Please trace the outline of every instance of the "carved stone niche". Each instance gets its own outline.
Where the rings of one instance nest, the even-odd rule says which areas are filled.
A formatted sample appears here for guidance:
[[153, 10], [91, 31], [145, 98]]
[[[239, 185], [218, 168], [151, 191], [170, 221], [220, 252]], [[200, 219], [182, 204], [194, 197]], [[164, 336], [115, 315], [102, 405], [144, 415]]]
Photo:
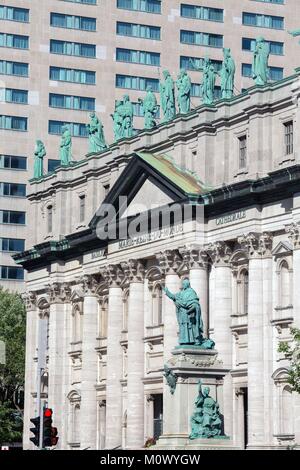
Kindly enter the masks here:
[[[224, 368], [222, 363], [218, 359], [218, 352], [215, 350], [202, 350], [188, 346], [176, 348], [172, 353], [172, 356], [164, 368], [165, 372], [164, 387], [164, 425], [163, 434], [159, 439], [155, 449], [191, 450], [202, 449], [233, 449], [233, 444], [231, 439], [226, 434], [226, 428], [221, 435], [217, 438], [189, 440], [191, 432], [191, 418], [195, 411], [195, 401], [199, 394], [199, 382], [201, 379], [202, 387], [209, 387], [210, 391], [209, 396], [219, 403], [221, 415], [224, 415], [223, 388], [224, 377], [228, 374], [229, 370]], [[224, 418], [222, 424], [224, 428]]]

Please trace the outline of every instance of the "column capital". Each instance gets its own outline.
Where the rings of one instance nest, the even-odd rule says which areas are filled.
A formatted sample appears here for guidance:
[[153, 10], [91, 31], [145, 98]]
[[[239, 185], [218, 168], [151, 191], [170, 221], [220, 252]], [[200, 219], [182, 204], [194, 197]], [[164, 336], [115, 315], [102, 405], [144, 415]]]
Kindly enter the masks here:
[[121, 267], [123, 271], [125, 276], [128, 280], [130, 283], [135, 282], [144, 282], [145, 269], [143, 264], [140, 260], [130, 259], [129, 261], [121, 263]]
[[35, 310], [37, 305], [37, 296], [35, 292], [31, 291], [24, 292], [21, 296], [24, 303], [27, 311], [31, 310]]
[[109, 265], [102, 268], [101, 267], [100, 273], [104, 279], [107, 283], [109, 287], [119, 287], [124, 278], [124, 274], [121, 265], [117, 264], [118, 265]]
[[272, 234], [265, 232], [261, 234], [253, 232], [242, 236], [238, 238], [238, 242], [241, 246], [247, 252], [250, 259], [265, 257], [263, 258], [269, 257], [273, 254], [271, 252], [272, 248], [273, 238]]
[[85, 296], [95, 296], [98, 287], [98, 283], [94, 275], [85, 275], [80, 278], [80, 284]]
[[232, 251], [230, 247], [227, 243], [223, 241], [219, 241], [219, 242], [212, 243], [208, 245], [207, 250], [215, 266], [229, 266], [230, 259], [232, 254]]
[[182, 264], [182, 259], [180, 255], [178, 250], [167, 250], [158, 253], [155, 255], [161, 269], [164, 274], [176, 274]]
[[285, 226], [285, 230], [291, 243], [292, 244], [294, 249], [300, 249], [300, 223], [292, 223], [292, 224]]
[[179, 248], [179, 251], [182, 257], [184, 263], [189, 270], [194, 269], [207, 269], [208, 263], [208, 254], [204, 247], [199, 245], [190, 245]]
[[55, 282], [46, 286], [46, 290], [48, 294], [49, 298], [49, 302], [50, 304], [59, 303], [63, 303], [70, 302], [71, 296], [71, 287], [70, 283], [65, 283]]

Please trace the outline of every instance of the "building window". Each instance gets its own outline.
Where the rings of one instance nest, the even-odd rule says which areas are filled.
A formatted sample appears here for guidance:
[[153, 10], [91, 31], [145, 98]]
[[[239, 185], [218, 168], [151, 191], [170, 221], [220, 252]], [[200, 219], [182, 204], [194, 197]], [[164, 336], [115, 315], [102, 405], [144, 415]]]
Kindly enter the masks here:
[[284, 1], [286, 0], [255, 0], [257, 1], [266, 3], [279, 4], [284, 4]]
[[294, 149], [293, 140], [293, 121], [290, 121], [284, 124], [284, 128], [285, 136], [284, 134], [285, 150], [285, 156], [293, 154]]
[[25, 184], [15, 183], [9, 183], [3, 182], [1, 183], [0, 184], [0, 196], [21, 197], [26, 197], [26, 186]]
[[96, 72], [92, 71], [88, 71], [76, 69], [71, 69], [51, 66], [49, 72], [49, 76], [50, 80], [78, 83], [89, 85], [94, 85], [96, 82]]
[[4, 33], [0, 33], [0, 47], [14, 48], [23, 49], [28, 49], [29, 47], [29, 37], [20, 35]]
[[50, 173], [54, 172], [57, 167], [60, 166], [61, 163], [60, 160], [54, 159], [49, 159], [48, 162], [48, 173]]
[[74, 56], [90, 58], [96, 58], [96, 46], [91, 44], [85, 44], [81, 43], [64, 41], [56, 40], [50, 40], [50, 53], [57, 54]]
[[0, 155], [0, 169], [5, 169], [22, 170], [26, 170], [27, 168], [27, 158], [25, 157], [18, 156], [4, 155]]
[[290, 276], [290, 272], [288, 264], [286, 260], [283, 260], [280, 265], [279, 270], [279, 306], [284, 308], [289, 306], [291, 302], [290, 301], [290, 287], [291, 281]]
[[181, 4], [181, 16], [183, 17], [196, 19], [223, 22], [224, 18], [224, 14], [223, 9], [206, 7], [202, 6], [198, 6], [185, 4]]
[[151, 85], [153, 92], [158, 92], [159, 90], [159, 81], [158, 79], [143, 77], [132, 76], [126, 75], [121, 75], [117, 74], [116, 77], [116, 87], [118, 88], [133, 89], [142, 91], [146, 91], [147, 87]]
[[280, 29], [280, 30], [284, 29], [284, 19], [283, 17], [267, 15], [257, 14], [245, 12], [243, 14], [243, 24], [248, 26], [252, 26], [263, 27], [273, 29]]
[[203, 46], [207, 46], [219, 48], [223, 48], [223, 35], [212, 34], [208, 33], [188, 31], [186, 30], [180, 30], [180, 42], [184, 44], [190, 44]]
[[50, 204], [47, 208], [47, 231], [48, 233], [52, 233], [53, 227], [53, 206], [51, 205]]
[[26, 90], [22, 90], [6, 88], [4, 91], [4, 101], [6, 102], [20, 104], [28, 104], [28, 91]]
[[29, 10], [27, 9], [8, 6], [0, 6], [0, 19], [15, 21], [22, 22], [29, 22]]
[[97, 0], [61, 0], [64, 1], [75, 3], [87, 4], [94, 5], [98, 4], [97, 3]]
[[[269, 46], [269, 48], [270, 54], [277, 55], [283, 55], [284, 53], [284, 44], [283, 42], [269, 41], [265, 41]], [[254, 51], [256, 46], [256, 39], [244, 38], [242, 38], [242, 49], [248, 51]]]
[[85, 218], [85, 205], [86, 199], [85, 195], [81, 195], [79, 198], [79, 220], [80, 222], [84, 222]]
[[17, 62], [10, 61], [0, 60], [0, 74], [6, 75], [10, 75], [28, 77], [29, 71], [29, 66], [27, 63]]
[[121, 9], [125, 9], [150, 13], [154, 13], [158, 14], [161, 13], [161, 0], [117, 0], [117, 8]]
[[16, 267], [12, 266], [0, 266], [0, 279], [5, 280], [24, 280], [24, 272], [23, 268]]
[[150, 65], [160, 67], [160, 53], [142, 51], [134, 50], [127, 49], [117, 48], [116, 53], [116, 60], [122, 62], [134, 63], [146, 65]]
[[10, 130], [23, 131], [27, 131], [27, 128], [28, 120], [26, 117], [8, 116], [4, 115], [0, 115], [0, 129]]
[[25, 245], [25, 240], [21, 239], [5, 238], [0, 238], [0, 251], [13, 252], [20, 252], [24, 251]]
[[249, 287], [249, 277], [248, 272], [245, 268], [240, 272], [238, 280], [238, 314], [241, 315], [247, 315], [248, 313], [248, 309]]
[[51, 107], [68, 109], [88, 111], [95, 111], [95, 98], [83, 97], [58, 94], [51, 94], [50, 92], [49, 99], [49, 106]]
[[247, 165], [247, 137], [248, 136], [244, 135], [238, 138], [239, 146], [239, 169], [245, 169]]
[[118, 35], [135, 37], [140, 38], [146, 39], [161, 40], [161, 27], [146, 25], [138, 24], [121, 22], [117, 22], [116, 31]]
[[50, 120], [48, 126], [48, 130], [49, 134], [60, 135], [62, 134], [62, 128], [64, 125], [68, 125], [72, 136], [77, 137], [87, 137], [88, 135], [87, 131], [86, 124], [80, 123], [74, 123], [58, 121], [54, 121]]
[[[188, 70], [196, 71], [195, 64], [196, 66], [197, 67], [202, 67], [204, 59], [203, 58], [199, 58], [187, 56], [180, 56], [180, 68], [182, 68]], [[222, 61], [216, 60], [211, 60], [211, 62], [217, 72], [222, 68]]]
[[96, 18], [69, 15], [65, 14], [55, 13], [51, 13], [50, 18], [50, 22], [51, 26], [71, 29], [75, 29], [87, 31], [96, 31]]
[[25, 212], [15, 211], [4, 210], [0, 210], [0, 223], [3, 224], [21, 225], [25, 225], [26, 218], [26, 214]]

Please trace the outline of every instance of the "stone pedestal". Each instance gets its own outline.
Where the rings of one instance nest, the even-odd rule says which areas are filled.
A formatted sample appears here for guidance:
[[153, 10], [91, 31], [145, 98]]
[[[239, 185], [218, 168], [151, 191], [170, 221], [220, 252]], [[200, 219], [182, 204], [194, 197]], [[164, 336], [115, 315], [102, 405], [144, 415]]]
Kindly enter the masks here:
[[[171, 372], [171, 375], [177, 379], [175, 391], [172, 394], [172, 388], [165, 384], [164, 389], [164, 406], [163, 433], [154, 449], [170, 449], [174, 450], [179, 449], [185, 450], [192, 449], [233, 449], [233, 445], [229, 436], [223, 436], [218, 438], [190, 440], [189, 437], [191, 430], [190, 420], [194, 412], [195, 401], [198, 395], [199, 380], [201, 380], [203, 387], [210, 387], [210, 396], [218, 402], [220, 407], [220, 411], [223, 417], [227, 410], [224, 410], [223, 393], [223, 380], [228, 371], [217, 358], [218, 354], [216, 350], [202, 350], [198, 347], [179, 347], [172, 351], [172, 358], [168, 361], [167, 366]], [[226, 428], [224, 431], [226, 435]]]

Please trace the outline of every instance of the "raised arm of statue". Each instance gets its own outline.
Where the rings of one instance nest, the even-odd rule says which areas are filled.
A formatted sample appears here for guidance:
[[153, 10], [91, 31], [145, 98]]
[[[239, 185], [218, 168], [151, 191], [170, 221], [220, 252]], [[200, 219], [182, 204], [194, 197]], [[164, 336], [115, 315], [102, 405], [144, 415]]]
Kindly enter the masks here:
[[190, 64], [194, 67], [194, 69], [199, 71], [203, 71], [203, 67], [201, 66], [197, 66], [196, 62], [194, 60], [190, 59], [189, 60]]
[[174, 294], [170, 292], [168, 288], [163, 288], [163, 290], [167, 296], [169, 298], [174, 301], [176, 301], [176, 296]]
[[300, 35], [300, 29], [295, 29], [297, 30], [291, 30], [287, 32], [294, 37], [296, 37]]

